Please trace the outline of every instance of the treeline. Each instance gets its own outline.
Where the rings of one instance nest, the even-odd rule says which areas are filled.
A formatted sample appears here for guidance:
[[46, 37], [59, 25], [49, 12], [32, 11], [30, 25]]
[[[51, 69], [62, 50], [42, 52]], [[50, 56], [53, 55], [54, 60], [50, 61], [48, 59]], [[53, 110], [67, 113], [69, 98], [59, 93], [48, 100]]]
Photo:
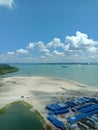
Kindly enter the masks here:
[[3, 75], [9, 73], [16, 72], [20, 70], [16, 67], [11, 66], [8, 64], [0, 64], [0, 75]]

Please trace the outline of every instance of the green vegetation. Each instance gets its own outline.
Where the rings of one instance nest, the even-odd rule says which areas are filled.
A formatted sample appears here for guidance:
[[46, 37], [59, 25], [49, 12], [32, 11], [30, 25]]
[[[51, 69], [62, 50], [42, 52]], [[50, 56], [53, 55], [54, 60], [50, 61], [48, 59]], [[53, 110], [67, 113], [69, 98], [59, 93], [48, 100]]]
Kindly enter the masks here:
[[20, 70], [16, 67], [13, 67], [7, 64], [0, 64], [0, 75], [3, 75], [9, 73], [16, 72]]
[[2, 114], [12, 105], [18, 104], [19, 103], [23, 103], [21, 101], [18, 101], [11, 103], [0, 109], [0, 114]]
[[3, 85], [3, 83], [0, 83], [0, 87], [4, 86]]
[[18, 104], [23, 103], [22, 101], [15, 101], [11, 103], [8, 105], [10, 106]]
[[14, 102], [13, 102], [7, 105], [1, 109], [0, 110], [0, 114], [3, 114], [10, 106], [18, 104], [24, 104], [26, 106], [30, 109], [32, 108], [32, 105], [27, 103], [27, 102], [20, 101], [16, 101]]
[[36, 110], [34, 112], [39, 118], [43, 125], [45, 125], [45, 122], [44, 117], [42, 117], [40, 113]]
[[24, 105], [30, 109], [32, 109], [33, 106], [30, 104], [26, 102], [22, 102]]
[[7, 105], [1, 109], [0, 110], [0, 114], [2, 114], [8, 109], [9, 105]]

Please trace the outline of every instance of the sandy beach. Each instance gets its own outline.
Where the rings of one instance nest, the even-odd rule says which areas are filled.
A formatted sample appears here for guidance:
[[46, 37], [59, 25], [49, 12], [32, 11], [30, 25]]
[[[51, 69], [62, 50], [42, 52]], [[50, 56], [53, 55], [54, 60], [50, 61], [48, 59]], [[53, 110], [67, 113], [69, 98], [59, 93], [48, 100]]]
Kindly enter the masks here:
[[33, 106], [33, 109], [35, 109], [39, 111], [41, 113], [43, 113], [44, 118], [46, 117], [45, 106], [48, 104], [53, 102], [65, 100], [65, 102], [67, 98], [78, 97], [85, 96], [94, 97], [98, 97], [98, 88], [94, 87], [90, 87], [86, 85], [82, 84], [72, 81], [65, 80], [46, 77], [42, 77], [24, 76], [17, 76], [15, 77], [11, 77], [1, 78], [0, 81], [0, 108], [2, 108], [8, 104], [13, 102], [16, 101], [25, 101], [29, 103]]

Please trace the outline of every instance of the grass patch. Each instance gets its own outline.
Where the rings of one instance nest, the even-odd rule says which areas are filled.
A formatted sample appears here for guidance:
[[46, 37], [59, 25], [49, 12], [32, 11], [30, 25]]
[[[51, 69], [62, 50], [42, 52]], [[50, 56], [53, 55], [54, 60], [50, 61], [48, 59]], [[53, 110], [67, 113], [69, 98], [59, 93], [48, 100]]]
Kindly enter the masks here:
[[9, 106], [10, 106], [22, 103], [22, 101], [17, 101], [10, 103]]
[[9, 104], [4, 107], [0, 109], [0, 114], [6, 113], [5, 112], [10, 106], [10, 104]]
[[32, 109], [33, 106], [30, 104], [24, 101], [16, 101], [9, 104], [11, 105], [22, 104], [29, 108], [30, 109]]
[[0, 109], [0, 114], [3, 114], [7, 109], [13, 105], [19, 104], [23, 104], [24, 105], [30, 109], [32, 109], [32, 105], [26, 102], [20, 101], [16, 101], [14, 102], [13, 102]]
[[39, 118], [43, 125], [45, 125], [46, 121], [45, 123], [44, 117], [42, 117], [42, 116], [36, 109], [34, 112]]
[[24, 105], [30, 109], [32, 109], [33, 106], [30, 104], [26, 102], [22, 102]]
[[0, 114], [2, 114], [11, 106], [19, 103], [23, 103], [20, 101], [15, 101], [17, 102], [13, 102], [0, 109]]
[[0, 83], [0, 87], [4, 86], [3, 85], [3, 83]]

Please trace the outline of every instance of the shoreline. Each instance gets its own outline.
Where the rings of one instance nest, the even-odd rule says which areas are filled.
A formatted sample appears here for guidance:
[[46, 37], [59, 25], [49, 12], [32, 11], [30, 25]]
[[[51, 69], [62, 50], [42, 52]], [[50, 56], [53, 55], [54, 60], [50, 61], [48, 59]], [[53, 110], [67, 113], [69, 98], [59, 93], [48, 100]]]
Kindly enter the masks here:
[[40, 75], [37, 76], [37, 75], [21, 74], [19, 75], [4, 75], [0, 76], [0, 80], [2, 79], [9, 78], [13, 77], [11, 78], [16, 77], [32, 77], [36, 78], [34, 77], [38, 78], [36, 77], [41, 78], [42, 77], [43, 78], [55, 80], [59, 80], [57, 81], [61, 80], [75, 84], [83, 87], [92, 87], [97, 88], [97, 86], [93, 86], [88, 84], [82, 83], [78, 81], [69, 79], [67, 79], [59, 77], [46, 76]]
[[[72, 94], [71, 96], [97, 96], [98, 90], [98, 88], [97, 87], [93, 87], [83, 84], [80, 83], [75, 81], [65, 79], [53, 78], [45, 76], [14, 76], [10, 77], [5, 77], [0, 80], [0, 99], [8, 99], [8, 98], [12, 100], [12, 101], [16, 100], [21, 100], [21, 96], [24, 96], [26, 98], [32, 97], [33, 95], [33, 98], [39, 97], [36, 95], [40, 93], [40, 97], [42, 95], [46, 96], [45, 95], [49, 97], [48, 95], [57, 95], [61, 93], [61, 95], [64, 94], [63, 96], [67, 97], [69, 96], [70, 98], [70, 93]], [[2, 103], [0, 101], [0, 109]], [[93, 93], [88, 93], [91, 92]]]
[[39, 112], [46, 122], [46, 124], [50, 124], [51, 125], [49, 121], [48, 121], [46, 117], [47, 115], [45, 108], [47, 104], [50, 104], [58, 101], [61, 102], [65, 100], [65, 102], [68, 98], [79, 97], [84, 97], [82, 96], [90, 97], [94, 97], [98, 98], [98, 88], [96, 87], [90, 87], [86, 85], [79, 83], [75, 81], [65, 80], [56, 78], [52, 78], [43, 76], [14, 76], [12, 77], [7, 77], [3, 78], [0, 81], [1, 86], [0, 87], [0, 109], [11, 103], [18, 101], [27, 102], [27, 103], [32, 105], [34, 110], [36, 110]]

